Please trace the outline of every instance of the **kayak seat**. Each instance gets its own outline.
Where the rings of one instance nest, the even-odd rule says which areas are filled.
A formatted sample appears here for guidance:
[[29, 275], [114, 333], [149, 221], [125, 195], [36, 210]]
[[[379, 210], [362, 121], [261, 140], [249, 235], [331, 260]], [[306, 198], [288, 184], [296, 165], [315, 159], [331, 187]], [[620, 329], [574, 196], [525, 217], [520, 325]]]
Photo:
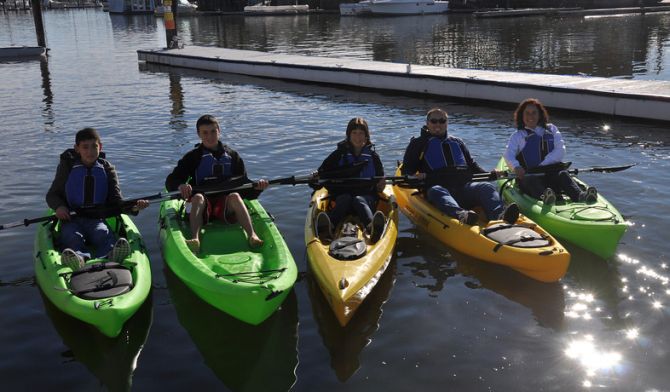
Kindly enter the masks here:
[[329, 250], [329, 254], [334, 258], [340, 260], [353, 260], [363, 257], [367, 251], [367, 246], [364, 240], [359, 238], [358, 237], [359, 228], [355, 223], [345, 222], [340, 231], [341, 236], [330, 243]]
[[131, 270], [115, 262], [106, 262], [90, 264], [79, 270], [72, 273], [70, 277], [69, 288], [72, 293], [77, 296], [84, 299], [101, 299], [108, 298], [120, 295], [130, 291], [134, 287]]
[[523, 225], [500, 223], [492, 225], [481, 231], [481, 234], [497, 243], [493, 250], [497, 252], [503, 245], [508, 246], [512, 246], [520, 248], [536, 248], [548, 246], [551, 244], [547, 236], [544, 236], [528, 227]]

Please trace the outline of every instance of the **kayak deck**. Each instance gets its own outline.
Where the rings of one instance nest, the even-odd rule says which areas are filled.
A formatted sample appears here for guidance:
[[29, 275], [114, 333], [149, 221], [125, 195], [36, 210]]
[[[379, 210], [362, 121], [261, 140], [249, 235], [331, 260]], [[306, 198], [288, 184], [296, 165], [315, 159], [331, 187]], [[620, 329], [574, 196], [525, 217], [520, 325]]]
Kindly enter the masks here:
[[[121, 235], [127, 239], [131, 247], [131, 254], [122, 265], [129, 270], [132, 281], [132, 288], [123, 294], [107, 297], [91, 299], [83, 298], [77, 295], [71, 290], [70, 281], [73, 275], [73, 271], [60, 263], [60, 251], [56, 245], [60, 225], [49, 222], [39, 225], [35, 240], [35, 268], [36, 280], [46, 297], [61, 311], [95, 327], [106, 336], [115, 337], [120, 333], [124, 324], [139, 308], [148, 296], [151, 286], [151, 277], [150, 264], [140, 232], [127, 215], [107, 219], [108, 226], [114, 231], [117, 236]], [[105, 259], [92, 259], [87, 261], [85, 268], [89, 266], [99, 265], [108, 261]], [[101, 286], [108, 283], [102, 282]]]
[[[554, 238], [534, 222], [521, 215], [514, 225], [506, 225], [504, 221], [495, 220], [486, 222], [482, 217], [476, 225], [467, 225], [443, 213], [430, 203], [415, 189], [393, 186], [399, 208], [416, 226], [426, 231], [444, 244], [472, 257], [485, 261], [507, 266], [514, 269], [527, 276], [543, 282], [555, 282], [566, 274], [570, 259], [569, 252]], [[520, 238], [515, 242], [501, 242], [491, 238], [490, 234], [498, 229], [510, 230], [513, 236], [518, 231]], [[543, 238], [547, 244], [529, 247], [524, 242], [524, 238], [530, 231], [536, 237]], [[396, 175], [401, 175], [399, 169]]]
[[[520, 190], [514, 179], [502, 179], [497, 182], [504, 201], [517, 203], [522, 213], [540, 225], [554, 235], [583, 248], [605, 259], [612, 257], [615, 253], [619, 241], [627, 229], [625, 220], [613, 205], [599, 193], [595, 203], [573, 202], [567, 196], [557, 197], [556, 203], [551, 205], [545, 205], [542, 201], [531, 197]], [[498, 170], [509, 170], [506, 164], [502, 158], [497, 165]], [[589, 186], [582, 181], [573, 177], [576, 182], [583, 190]]]
[[314, 224], [315, 218], [320, 212], [328, 210], [331, 201], [326, 190], [322, 189], [315, 192], [311, 201], [305, 224], [305, 240], [310, 268], [315, 277], [318, 284], [339, 322], [343, 326], [347, 324], [357, 309], [374, 287], [386, 269], [392, 257], [397, 235], [398, 213], [391, 187], [387, 186], [381, 196], [376, 210], [382, 211], [387, 219], [384, 231], [380, 239], [376, 243], [372, 243], [368, 237], [363, 234], [358, 218], [351, 216], [346, 217], [335, 229], [335, 233], [340, 233], [342, 226], [346, 223], [352, 223], [358, 226], [357, 238], [365, 243], [365, 255], [354, 259], [344, 260], [333, 257], [330, 252], [330, 241], [322, 242], [316, 235]]
[[257, 200], [245, 201], [250, 214], [255, 231], [264, 242], [262, 246], [253, 249], [249, 247], [246, 235], [239, 224], [226, 224], [217, 221], [209, 223], [203, 227], [201, 234], [201, 246], [199, 254], [195, 254], [186, 246], [185, 239], [191, 237], [189, 225], [184, 218], [184, 202], [179, 200], [162, 202], [160, 214], [161, 224], [160, 235], [164, 259], [173, 272], [204, 301], [240, 320], [255, 325], [260, 324], [276, 310], [290, 291], [297, 277], [297, 267], [287, 246], [271, 218]]

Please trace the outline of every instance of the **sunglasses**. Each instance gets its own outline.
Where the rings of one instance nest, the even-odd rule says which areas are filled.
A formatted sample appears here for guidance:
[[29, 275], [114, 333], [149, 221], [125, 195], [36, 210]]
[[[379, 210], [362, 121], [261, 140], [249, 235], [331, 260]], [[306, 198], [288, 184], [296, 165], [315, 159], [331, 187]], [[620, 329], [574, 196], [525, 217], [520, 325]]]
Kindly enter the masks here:
[[448, 121], [447, 120], [446, 118], [435, 119], [437, 118], [432, 118], [428, 121], [433, 124], [438, 124], [436, 123], [444, 124]]

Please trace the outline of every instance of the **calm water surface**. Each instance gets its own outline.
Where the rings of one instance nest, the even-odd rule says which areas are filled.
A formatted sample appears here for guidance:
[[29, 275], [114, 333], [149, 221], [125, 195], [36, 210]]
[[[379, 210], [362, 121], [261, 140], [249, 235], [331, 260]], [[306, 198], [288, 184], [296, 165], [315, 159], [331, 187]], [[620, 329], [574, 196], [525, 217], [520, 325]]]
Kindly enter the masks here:
[[[32, 244], [35, 227], [0, 231], [0, 390], [184, 390], [195, 387], [205, 390], [526, 390], [667, 390], [670, 367], [670, 304], [667, 200], [670, 157], [667, 129], [658, 125], [559, 112], [551, 117], [564, 133], [570, 158], [577, 167], [638, 162], [638, 166], [616, 175], [582, 175], [622, 211], [631, 224], [614, 259], [605, 261], [571, 246], [572, 262], [567, 276], [555, 285], [536, 282], [505, 268], [479, 262], [441, 246], [401, 216], [396, 257], [374, 291], [346, 329], [340, 328], [307, 273], [279, 312], [260, 327], [245, 326], [200, 301], [164, 267], [158, 240], [156, 205], [135, 218], [151, 253], [153, 296], [117, 339], [108, 339], [56, 310], [41, 295], [34, 281]], [[1, 223], [39, 216], [45, 211], [44, 195], [54, 174], [60, 152], [72, 145], [75, 131], [87, 125], [101, 130], [105, 152], [118, 169], [124, 194], [130, 198], [157, 192], [177, 159], [197, 142], [194, 121], [205, 112], [221, 118], [224, 140], [236, 148], [245, 159], [251, 176], [271, 178], [312, 171], [343, 136], [346, 122], [353, 116], [365, 116], [386, 168], [391, 172], [411, 136], [417, 134], [427, 108], [440, 105], [450, 112], [450, 132], [465, 139], [483, 167], [494, 166], [510, 133], [511, 107], [478, 106], [428, 98], [392, 95], [138, 65], [135, 50], [164, 46], [162, 20], [151, 17], [112, 16], [97, 10], [46, 12], [45, 20], [51, 55], [49, 62], [0, 63], [0, 186], [6, 196], [0, 199]], [[558, 20], [538, 18], [481, 21], [465, 16], [377, 19], [340, 19], [335, 14], [281, 18], [199, 17], [178, 22], [186, 43], [450, 66], [668, 80], [669, 16]], [[275, 218], [302, 272], [307, 270], [302, 232], [310, 192], [305, 187], [279, 187], [266, 191], [260, 199]], [[35, 43], [31, 16], [20, 14], [0, 14], [0, 45]]]

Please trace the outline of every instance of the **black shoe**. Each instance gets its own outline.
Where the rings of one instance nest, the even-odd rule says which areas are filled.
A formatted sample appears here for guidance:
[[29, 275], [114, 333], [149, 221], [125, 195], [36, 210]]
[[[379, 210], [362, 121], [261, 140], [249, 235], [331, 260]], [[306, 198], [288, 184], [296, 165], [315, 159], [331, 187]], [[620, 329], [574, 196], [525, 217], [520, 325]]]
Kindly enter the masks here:
[[324, 212], [320, 212], [317, 216], [315, 225], [316, 229], [316, 234], [318, 238], [322, 241], [328, 240], [332, 240], [333, 236], [332, 224], [328, 215]]
[[458, 218], [459, 220], [462, 224], [473, 225], [477, 224], [479, 217], [477, 213], [471, 210], [463, 210], [458, 213]]
[[556, 200], [556, 195], [552, 188], [546, 188], [543, 193], [544, 194], [540, 197], [543, 201], [544, 205], [548, 205], [555, 204]]
[[376, 243], [381, 237], [383, 233], [386, 222], [386, 217], [381, 211], [377, 211], [374, 215], [371, 223], [370, 238], [371, 242]]
[[504, 221], [509, 224], [515, 224], [519, 217], [519, 209], [517, 204], [516, 203], [512, 203], [505, 207], [505, 208], [501, 214], [499, 218], [499, 219]]

